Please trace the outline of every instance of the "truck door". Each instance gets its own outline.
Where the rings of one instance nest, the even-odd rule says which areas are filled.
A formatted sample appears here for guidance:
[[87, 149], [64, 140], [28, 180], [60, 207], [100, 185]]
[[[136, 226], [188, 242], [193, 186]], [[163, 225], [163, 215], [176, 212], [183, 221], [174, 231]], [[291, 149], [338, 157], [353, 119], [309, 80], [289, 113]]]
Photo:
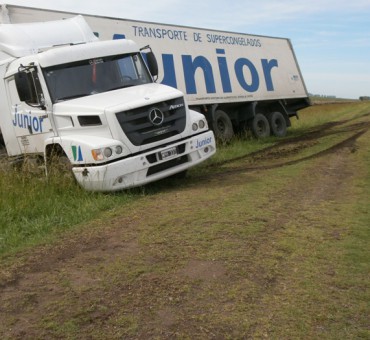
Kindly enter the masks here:
[[51, 123], [49, 117], [43, 98], [43, 94], [39, 80], [37, 76], [37, 71], [34, 70], [23, 75], [28, 78], [29, 88], [30, 89], [28, 99], [22, 101], [23, 96], [16, 84], [15, 77], [11, 77], [7, 79], [7, 85], [10, 107], [11, 119], [18, 142], [22, 153], [44, 153], [44, 143], [45, 139], [53, 135]]

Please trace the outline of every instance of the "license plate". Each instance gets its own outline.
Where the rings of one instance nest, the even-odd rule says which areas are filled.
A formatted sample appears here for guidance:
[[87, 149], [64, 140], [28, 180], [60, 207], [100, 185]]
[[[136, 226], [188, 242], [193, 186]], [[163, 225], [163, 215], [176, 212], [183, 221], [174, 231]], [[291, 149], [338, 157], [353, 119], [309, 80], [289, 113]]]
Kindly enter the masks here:
[[160, 160], [165, 160], [173, 157], [178, 155], [177, 147], [171, 147], [171, 148], [164, 150], [159, 153], [159, 156]]

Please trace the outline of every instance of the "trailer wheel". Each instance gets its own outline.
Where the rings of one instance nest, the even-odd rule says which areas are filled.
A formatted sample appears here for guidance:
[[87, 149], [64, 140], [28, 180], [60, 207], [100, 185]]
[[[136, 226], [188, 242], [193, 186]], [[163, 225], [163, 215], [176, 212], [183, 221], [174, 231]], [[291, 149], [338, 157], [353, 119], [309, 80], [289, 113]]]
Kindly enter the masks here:
[[287, 124], [285, 119], [282, 113], [277, 111], [270, 114], [269, 113], [268, 119], [270, 126], [271, 131], [273, 135], [279, 137], [283, 137], [286, 135], [287, 129]]
[[228, 142], [233, 138], [234, 134], [232, 123], [230, 118], [224, 111], [220, 110], [216, 110], [213, 119], [212, 125], [214, 133], [217, 139], [221, 140], [223, 142]]
[[269, 123], [267, 119], [264, 114], [258, 113], [257, 113], [252, 120], [251, 123], [250, 127], [254, 136], [257, 138], [264, 138], [269, 136], [270, 134], [270, 127]]

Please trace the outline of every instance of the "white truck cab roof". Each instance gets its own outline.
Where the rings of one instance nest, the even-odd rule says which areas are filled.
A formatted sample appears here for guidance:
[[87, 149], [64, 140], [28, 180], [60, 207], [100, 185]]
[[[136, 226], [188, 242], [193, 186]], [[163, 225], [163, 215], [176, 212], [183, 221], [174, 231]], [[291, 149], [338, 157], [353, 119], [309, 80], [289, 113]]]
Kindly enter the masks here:
[[77, 61], [114, 55], [136, 53], [139, 51], [137, 44], [131, 40], [124, 39], [124, 43], [122, 40], [114, 40], [94, 42], [88, 44], [84, 44], [71, 46], [63, 46], [55, 48], [36, 54], [15, 59], [14, 62], [10, 63], [7, 69], [5, 76], [6, 77], [10, 76], [17, 72], [19, 67], [21, 64], [25, 66], [31, 63], [38, 65], [43, 68], [70, 63]]
[[82, 16], [79, 15], [72, 18], [61, 20], [37, 23], [11, 24], [0, 24], [0, 50], [8, 55], [16, 58], [34, 54], [56, 46], [69, 45], [73, 45], [97, 41], [98, 39], [88, 25]]

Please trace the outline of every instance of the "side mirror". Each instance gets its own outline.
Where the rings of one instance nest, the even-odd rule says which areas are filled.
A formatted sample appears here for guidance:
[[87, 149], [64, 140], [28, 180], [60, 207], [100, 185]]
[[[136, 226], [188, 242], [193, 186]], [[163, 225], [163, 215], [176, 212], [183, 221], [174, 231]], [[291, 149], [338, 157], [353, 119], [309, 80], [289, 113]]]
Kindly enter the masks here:
[[19, 97], [21, 101], [26, 103], [30, 106], [45, 109], [45, 102], [38, 76], [37, 75], [37, 71], [32, 65], [25, 67], [21, 65], [18, 70], [18, 72], [14, 75], [16, 87]]
[[158, 75], [158, 66], [156, 58], [153, 52], [151, 51], [146, 53], [147, 62], [149, 70], [153, 77], [157, 77]]
[[144, 47], [139, 50], [141, 51], [149, 49], [149, 52], [145, 52], [145, 54], [143, 54], [143, 56], [145, 60], [151, 74], [153, 78], [157, 78], [158, 76], [158, 66], [156, 58], [149, 45], [148, 45]]
[[15, 74], [15, 82], [19, 97], [21, 101], [25, 102], [29, 102], [31, 101], [33, 96], [32, 95], [33, 93], [32, 88], [30, 85], [29, 78], [29, 74], [25, 73], [27, 72], [20, 71], [19, 72]]

